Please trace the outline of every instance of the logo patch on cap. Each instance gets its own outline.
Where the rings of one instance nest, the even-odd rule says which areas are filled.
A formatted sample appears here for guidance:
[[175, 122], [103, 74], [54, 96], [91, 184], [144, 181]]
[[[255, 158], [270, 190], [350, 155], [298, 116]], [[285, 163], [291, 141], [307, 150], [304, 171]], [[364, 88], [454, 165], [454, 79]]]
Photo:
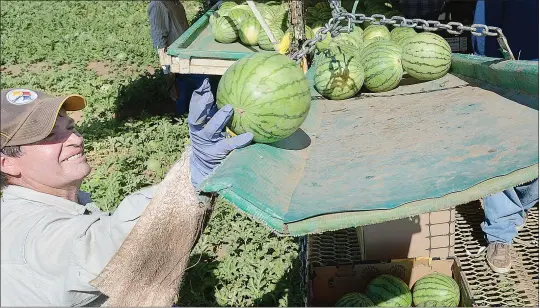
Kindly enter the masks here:
[[10, 91], [6, 94], [7, 101], [8, 100], [11, 104], [18, 105], [22, 105], [30, 103], [36, 100], [38, 97], [37, 93], [31, 90], [25, 89], [15, 89]]

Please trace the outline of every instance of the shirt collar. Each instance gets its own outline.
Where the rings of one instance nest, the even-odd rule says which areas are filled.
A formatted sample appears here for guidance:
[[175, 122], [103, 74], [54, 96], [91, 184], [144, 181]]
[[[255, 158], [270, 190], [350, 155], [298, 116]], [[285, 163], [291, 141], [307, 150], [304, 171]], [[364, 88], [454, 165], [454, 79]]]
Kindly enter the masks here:
[[57, 207], [71, 214], [78, 215], [83, 215], [86, 209], [86, 204], [91, 202], [90, 196], [88, 193], [81, 191], [78, 192], [78, 200], [80, 204], [60, 197], [36, 191], [25, 187], [14, 185], [9, 185], [2, 189], [2, 194], [5, 194], [30, 201], [37, 202], [47, 205]]

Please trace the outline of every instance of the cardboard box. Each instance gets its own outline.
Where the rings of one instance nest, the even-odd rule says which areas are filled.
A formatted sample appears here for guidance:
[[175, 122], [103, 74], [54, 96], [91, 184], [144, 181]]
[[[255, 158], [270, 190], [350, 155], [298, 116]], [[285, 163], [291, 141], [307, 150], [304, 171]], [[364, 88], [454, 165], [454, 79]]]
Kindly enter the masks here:
[[365, 226], [356, 228], [361, 254], [362, 260], [384, 260], [410, 258], [425, 257], [431, 257], [446, 258], [454, 256], [455, 234], [455, 208], [429, 213], [408, 218], [385, 222], [378, 224]]
[[464, 275], [461, 271], [461, 267], [458, 260], [454, 258], [447, 259], [409, 259], [393, 260], [385, 262], [373, 261], [367, 261], [357, 264], [338, 266], [324, 266], [311, 268], [308, 280], [307, 297], [307, 301], [306, 305], [309, 307], [334, 306], [338, 299], [344, 295], [351, 292], [364, 292], [367, 283], [378, 275], [383, 274], [392, 274], [404, 280], [411, 288], [418, 279], [425, 275], [436, 272], [449, 275], [453, 277], [459, 285], [461, 294], [460, 307], [476, 307], [471, 295], [470, 288]]

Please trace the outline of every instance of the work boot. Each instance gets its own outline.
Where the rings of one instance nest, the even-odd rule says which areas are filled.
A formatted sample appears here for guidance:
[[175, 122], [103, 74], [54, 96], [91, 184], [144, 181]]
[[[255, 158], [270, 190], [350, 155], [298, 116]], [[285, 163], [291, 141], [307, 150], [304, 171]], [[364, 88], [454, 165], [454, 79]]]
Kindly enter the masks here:
[[508, 273], [510, 270], [512, 265], [510, 252], [511, 248], [511, 244], [497, 242], [493, 242], [488, 244], [486, 255], [486, 259], [488, 264], [493, 271], [497, 273]]

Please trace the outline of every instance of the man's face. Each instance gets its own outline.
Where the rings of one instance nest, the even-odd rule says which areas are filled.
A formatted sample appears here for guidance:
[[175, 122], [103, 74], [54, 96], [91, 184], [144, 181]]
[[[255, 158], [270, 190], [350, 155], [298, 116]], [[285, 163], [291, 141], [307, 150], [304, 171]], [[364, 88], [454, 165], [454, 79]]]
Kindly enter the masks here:
[[15, 160], [20, 174], [20, 180], [32, 185], [36, 184], [59, 189], [72, 185], [80, 185], [85, 177], [90, 173], [91, 169], [87, 162], [84, 152], [84, 141], [82, 137], [74, 128], [74, 121], [67, 114], [62, 109], [58, 115], [56, 123], [50, 135], [45, 139], [36, 143], [22, 146], [21, 149], [24, 154]]

